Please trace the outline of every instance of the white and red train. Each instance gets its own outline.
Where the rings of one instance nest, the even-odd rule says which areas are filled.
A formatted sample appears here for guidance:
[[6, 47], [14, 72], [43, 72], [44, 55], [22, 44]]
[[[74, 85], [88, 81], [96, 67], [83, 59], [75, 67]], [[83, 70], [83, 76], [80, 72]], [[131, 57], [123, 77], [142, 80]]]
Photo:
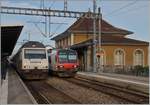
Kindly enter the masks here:
[[69, 49], [50, 49], [48, 50], [49, 64], [49, 68], [51, 72], [52, 70], [53, 74], [57, 74], [60, 77], [71, 77], [75, 75], [78, 70], [79, 64], [78, 65], [77, 53], [76, 51]]
[[16, 69], [19, 74], [20, 74], [22, 78], [27, 79], [46, 79], [48, 76], [48, 70], [53, 73], [58, 75], [60, 77], [70, 77], [75, 75], [78, 70], [79, 65], [78, 63], [77, 56], [77, 52], [73, 50], [69, 49], [49, 49], [45, 47], [42, 43], [34, 41], [29, 41], [23, 45], [13, 57], [12, 59], [13, 65]]

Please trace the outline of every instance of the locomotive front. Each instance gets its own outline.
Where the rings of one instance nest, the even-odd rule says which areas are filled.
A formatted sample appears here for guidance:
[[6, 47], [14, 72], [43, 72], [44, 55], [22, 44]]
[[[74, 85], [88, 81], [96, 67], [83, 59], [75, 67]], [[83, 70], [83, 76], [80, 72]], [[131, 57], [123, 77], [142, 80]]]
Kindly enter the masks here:
[[53, 54], [51, 57], [52, 59], [51, 64], [54, 71], [55, 72], [59, 75], [57, 76], [63, 77], [74, 76], [78, 70], [78, 66], [79, 66], [77, 59], [77, 52], [73, 50], [60, 49], [55, 52], [55, 57]]
[[17, 70], [22, 77], [22, 78], [27, 79], [46, 79], [48, 76], [48, 58], [47, 51], [45, 47], [42, 43], [34, 41], [30, 41], [26, 43], [22, 46], [17, 55], [16, 58], [15, 62], [18, 64], [16, 64], [17, 66]]
[[45, 78], [47, 77], [48, 67], [48, 60], [46, 50], [45, 48], [24, 48], [23, 51], [24, 56], [23, 54], [22, 67], [22, 72], [25, 72], [22, 74], [26, 75], [27, 78], [36, 79], [40, 79]]

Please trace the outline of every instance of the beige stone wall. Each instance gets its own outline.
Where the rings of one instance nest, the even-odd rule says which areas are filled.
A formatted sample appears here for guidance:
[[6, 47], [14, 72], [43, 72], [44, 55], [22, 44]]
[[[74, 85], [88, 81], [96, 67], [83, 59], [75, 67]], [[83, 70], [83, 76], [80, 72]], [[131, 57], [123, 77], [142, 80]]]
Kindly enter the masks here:
[[[56, 45], [58, 45], [58, 47], [62, 47], [60, 46], [65, 47], [63, 46], [62, 45], [68, 46], [73, 45], [79, 43], [80, 43], [89, 39], [92, 38], [92, 35], [86, 34], [87, 35], [83, 34], [71, 34], [71, 35], [61, 39], [56, 42]], [[61, 44], [60, 45], [57, 43], [61, 42]]]
[[74, 44], [80, 43], [89, 39], [93, 37], [92, 36], [87, 34], [88, 35], [78, 34], [74, 34]]
[[[105, 52], [106, 56], [106, 65], [104, 66], [108, 65], [106, 66], [111, 67], [112, 71], [116, 69], [112, 68], [114, 67], [114, 53], [116, 49], [123, 49], [125, 53], [125, 65], [126, 67], [130, 67], [133, 66], [134, 62], [133, 64], [134, 61], [133, 58], [134, 60], [134, 55], [133, 55], [135, 50], [138, 49], [140, 49], [144, 51], [144, 66], [148, 66], [149, 65], [148, 62], [148, 46], [137, 46], [139, 45], [135, 46], [126, 46], [112, 45], [108, 45], [110, 46], [103, 45], [102, 48]], [[86, 71], [91, 71], [92, 69], [93, 55], [92, 48], [90, 45], [87, 50], [87, 59], [86, 57], [87, 61], [87, 65], [86, 69], [87, 67]], [[110, 68], [109, 69], [110, 71]]]
[[70, 36], [66, 37], [68, 38], [68, 46], [72, 45], [71, 44], [71, 37]]
[[138, 46], [140, 45], [133, 46], [127, 45], [129, 46], [125, 45], [127, 46], [112, 45], [108, 45], [110, 46], [102, 46], [102, 49], [104, 49], [106, 54], [106, 65], [113, 65], [114, 63], [114, 53], [116, 49], [123, 49], [125, 52], [125, 65], [133, 65], [133, 58], [134, 60], [133, 56], [134, 58], [133, 54], [136, 49], [142, 49], [144, 52], [144, 64], [145, 66], [148, 65], [148, 46]]
[[58, 48], [63, 47], [61, 48], [65, 48], [71, 45], [71, 37], [69, 36], [64, 38], [63, 38], [60, 40], [56, 41], [56, 43], [55, 43]]

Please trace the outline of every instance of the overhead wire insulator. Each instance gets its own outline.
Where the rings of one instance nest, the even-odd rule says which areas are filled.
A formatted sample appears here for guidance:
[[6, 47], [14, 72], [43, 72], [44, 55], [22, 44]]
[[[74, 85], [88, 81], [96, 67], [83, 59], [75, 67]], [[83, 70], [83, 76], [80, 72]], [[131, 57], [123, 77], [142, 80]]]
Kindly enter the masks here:
[[[64, 0], [64, 11], [67, 11], [67, 0]], [[66, 13], [63, 14], [66, 16]]]

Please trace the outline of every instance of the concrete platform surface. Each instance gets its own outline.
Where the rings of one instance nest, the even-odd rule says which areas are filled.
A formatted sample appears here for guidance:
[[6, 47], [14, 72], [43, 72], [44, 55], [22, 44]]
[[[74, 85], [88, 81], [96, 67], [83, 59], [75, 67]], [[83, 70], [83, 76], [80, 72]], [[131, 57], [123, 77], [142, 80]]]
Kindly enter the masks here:
[[5, 79], [5, 83], [7, 80], [7, 84], [6, 82], [7, 85], [3, 85], [3, 89], [4, 87], [3, 92], [4, 90], [3, 97], [3, 103], [6, 104], [37, 104], [37, 103], [34, 98], [29, 91], [20, 78], [16, 72], [17, 71], [12, 70], [14, 69], [9, 69], [8, 72], [8, 77], [6, 81]]
[[125, 88], [137, 91], [148, 94], [149, 92], [149, 78], [147, 77], [137, 77], [133, 76], [121, 75], [117, 74], [103, 73], [99, 73], [83, 72], [79, 72], [78, 71], [77, 76], [84, 78], [91, 79], [89, 80], [94, 80], [105, 83], [111, 84]]
[[6, 75], [6, 80], [1, 80], [0, 91], [0, 105], [3, 104], [7, 104], [8, 90], [8, 72]]

